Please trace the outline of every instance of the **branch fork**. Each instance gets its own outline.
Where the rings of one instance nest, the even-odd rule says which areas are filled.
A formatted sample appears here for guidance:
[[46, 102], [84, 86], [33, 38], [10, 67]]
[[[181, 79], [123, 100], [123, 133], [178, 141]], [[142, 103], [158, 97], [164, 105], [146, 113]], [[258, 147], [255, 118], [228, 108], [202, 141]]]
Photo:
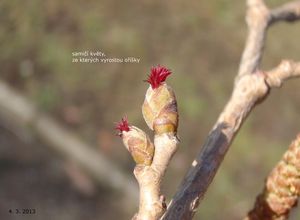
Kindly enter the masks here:
[[263, 0], [247, 0], [247, 12], [246, 19], [248, 27], [248, 35], [243, 53], [241, 58], [239, 70], [236, 78], [232, 95], [207, 138], [199, 153], [196, 157], [190, 169], [187, 173], [168, 207], [166, 212], [160, 220], [190, 220], [194, 216], [197, 207], [203, 198], [235, 136], [248, 115], [254, 108], [258, 104], [262, 102], [268, 95], [272, 88], [279, 87], [288, 79], [300, 76], [300, 62], [296, 62], [289, 60], [282, 61], [280, 65], [272, 70], [268, 71], [260, 71], [260, 65], [266, 38], [266, 33], [269, 27], [279, 21], [295, 21], [300, 19], [300, 1], [291, 2], [274, 9], [269, 9], [265, 4]]
[[[300, 63], [288, 60], [282, 61], [279, 66], [269, 71], [261, 71], [260, 67], [267, 31], [269, 27], [279, 21], [295, 21], [300, 19], [300, 1], [291, 2], [274, 9], [269, 9], [262, 0], [247, 0], [247, 12], [246, 19], [248, 27], [248, 35], [242, 56], [232, 95], [207, 138], [199, 153], [193, 161], [192, 165], [182, 182], [166, 211], [165, 208], [165, 200], [160, 191], [162, 179], [169, 163], [177, 148], [177, 139], [176, 135], [178, 122], [177, 106], [174, 92], [164, 81], [171, 73], [167, 68], [159, 66], [152, 68], [151, 73], [146, 81], [150, 83], [142, 109], [144, 118], [149, 128], [155, 132], [154, 145], [150, 142], [142, 143], [138, 141], [124, 142], [137, 164], [134, 173], [139, 183], [140, 189], [140, 197], [139, 212], [134, 216], [134, 220], [192, 220], [198, 206], [203, 198], [235, 136], [250, 112], [267, 97], [271, 89], [279, 87], [288, 79], [300, 76]], [[125, 136], [130, 134], [131, 130], [120, 130], [123, 141]], [[154, 146], [155, 150], [151, 151], [150, 145]], [[133, 143], [137, 145], [130, 147]], [[133, 149], [139, 153], [134, 153]]]

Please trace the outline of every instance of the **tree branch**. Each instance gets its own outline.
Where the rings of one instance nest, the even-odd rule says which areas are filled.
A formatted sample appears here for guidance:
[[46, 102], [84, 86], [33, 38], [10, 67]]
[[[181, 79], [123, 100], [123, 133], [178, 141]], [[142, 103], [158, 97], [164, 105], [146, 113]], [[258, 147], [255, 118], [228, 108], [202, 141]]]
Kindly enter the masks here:
[[161, 183], [169, 163], [177, 148], [177, 144], [178, 142], [176, 137], [172, 135], [166, 134], [160, 135], [155, 135], [154, 140], [155, 150], [155, 154], [151, 166], [141, 166], [137, 165], [135, 168], [134, 173], [139, 184], [140, 190], [140, 199], [139, 212], [135, 215], [134, 220], [154, 220], [158, 219], [162, 216], [166, 209], [165, 198], [161, 193]]
[[293, 22], [300, 19], [300, 1], [296, 1], [288, 3], [287, 3], [281, 6], [270, 11], [270, 18], [269, 25], [270, 25], [278, 21], [282, 21]]
[[[240, 127], [252, 109], [265, 98], [269, 95], [270, 88], [279, 86], [287, 79], [294, 77], [298, 77], [300, 73], [299, 68], [299, 64], [292, 61], [284, 61], [276, 68], [268, 72], [258, 71], [262, 56], [266, 33], [267, 29], [271, 23], [274, 23], [275, 19], [279, 20], [284, 18], [283, 14], [287, 14], [289, 8], [292, 14], [298, 14], [298, 10], [290, 6], [284, 5], [270, 12], [262, 0], [247, 0], [247, 14], [246, 18], [249, 30], [248, 36], [243, 54], [241, 60], [240, 67], [236, 79], [232, 95], [212, 130], [209, 134], [201, 151], [193, 162], [192, 166], [186, 175], [169, 206], [165, 214], [161, 219], [164, 220], [188, 220], [192, 218], [207, 189], [215, 175], [234, 137], [237, 133]], [[293, 6], [298, 6], [299, 1], [296, 1]], [[278, 14], [277, 18], [274, 14]], [[292, 19], [284, 19], [289, 21]]]
[[237, 133], [242, 123], [253, 108], [267, 96], [271, 87], [278, 87], [287, 79], [300, 76], [300, 62], [287, 61], [283, 61], [278, 67], [268, 72], [259, 71], [254, 74], [244, 76], [239, 79], [236, 84], [231, 98], [220, 116], [216, 124], [208, 136], [201, 152], [193, 162], [192, 166], [189, 171], [170, 204], [165, 215], [163, 216], [162, 220], [177, 220], [187, 220], [192, 218], [209, 185], [214, 177], [234, 137]]
[[116, 129], [120, 130], [120, 137], [122, 137], [124, 145], [129, 151], [136, 163], [134, 174], [139, 184], [140, 190], [140, 194], [139, 211], [133, 217], [134, 220], [159, 220], [164, 213], [166, 209], [165, 197], [161, 193], [161, 183], [169, 163], [177, 148], [178, 141], [177, 136], [178, 118], [177, 103], [174, 91], [165, 81], [167, 77], [171, 74], [171, 71], [165, 67], [159, 65], [156, 67], [152, 67], [151, 72], [146, 81], [150, 84], [145, 96], [144, 102], [142, 106], [142, 111], [145, 121], [150, 129], [154, 131], [154, 146], [144, 131], [130, 125], [125, 118], [118, 125]]
[[263, 53], [264, 46], [267, 28], [268, 28], [270, 17], [270, 13], [263, 0], [247, 0], [247, 7], [246, 20], [248, 27], [248, 35], [243, 53], [241, 59], [238, 74], [238, 78], [243, 75], [255, 72], [259, 67]]
[[270, 87], [280, 87], [284, 81], [285, 81], [292, 78], [299, 77], [300, 75], [300, 63], [298, 62], [291, 61], [287, 60], [283, 60], [278, 67], [277, 67], [270, 71], [266, 73], [266, 82], [269, 86]]
[[264, 45], [267, 31], [268, 27], [275, 23], [279, 21], [283, 21], [292, 22], [300, 19], [300, 1], [296, 1], [288, 3], [271, 10], [267, 8], [263, 0], [247, 0], [247, 12], [246, 19], [248, 27], [248, 35], [245, 46], [240, 63], [238, 74], [238, 76], [242, 76], [242, 75], [255, 72], [259, 67], [263, 53]]

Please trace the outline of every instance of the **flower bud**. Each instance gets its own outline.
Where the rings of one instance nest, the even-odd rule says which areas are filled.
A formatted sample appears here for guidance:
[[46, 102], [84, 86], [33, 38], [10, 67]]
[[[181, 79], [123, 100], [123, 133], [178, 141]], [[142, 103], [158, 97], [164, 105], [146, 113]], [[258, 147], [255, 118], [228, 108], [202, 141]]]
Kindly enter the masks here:
[[150, 83], [150, 87], [148, 88], [142, 108], [143, 115], [146, 122], [150, 129], [155, 131], [156, 134], [171, 133], [176, 134], [178, 123], [178, 119], [177, 104], [174, 92], [171, 87], [167, 85], [164, 81], [166, 80], [167, 76], [171, 74], [171, 71], [164, 67], [159, 66], [151, 68], [151, 73], [146, 81]]
[[120, 130], [119, 135], [121, 137], [125, 146], [132, 156], [136, 164], [143, 165], [151, 165], [154, 153], [154, 146], [145, 132], [144, 132], [140, 129], [134, 126], [129, 126], [128, 123], [127, 118], [122, 118], [121, 122], [117, 124], [116, 129]]

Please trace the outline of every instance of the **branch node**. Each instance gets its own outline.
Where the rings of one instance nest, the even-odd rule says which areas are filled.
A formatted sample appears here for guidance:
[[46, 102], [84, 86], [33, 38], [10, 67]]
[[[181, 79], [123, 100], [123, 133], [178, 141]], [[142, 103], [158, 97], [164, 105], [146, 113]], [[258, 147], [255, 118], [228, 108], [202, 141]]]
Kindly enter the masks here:
[[300, 75], [300, 63], [295, 62], [290, 60], [283, 60], [278, 67], [277, 67], [270, 71], [266, 74], [266, 82], [269, 86], [270, 87], [281, 87], [283, 82], [288, 79], [294, 77], [299, 77]]

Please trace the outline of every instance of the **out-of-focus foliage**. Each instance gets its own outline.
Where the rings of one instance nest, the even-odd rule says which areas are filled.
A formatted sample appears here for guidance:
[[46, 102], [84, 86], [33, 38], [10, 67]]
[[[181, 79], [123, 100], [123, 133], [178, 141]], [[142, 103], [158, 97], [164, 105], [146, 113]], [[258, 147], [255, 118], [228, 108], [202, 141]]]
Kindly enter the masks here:
[[[135, 0], [120, 1], [102, 0], [85, 1], [33, 0], [29, 1], [5, 0], [0, 2], [0, 62], [1, 68], [0, 77], [25, 94], [44, 111], [48, 112], [97, 147], [109, 157], [124, 166], [129, 174], [133, 166], [131, 159], [118, 138], [114, 136], [113, 125], [126, 113], [131, 122], [148, 131], [141, 115], [141, 104], [148, 85], [143, 82], [152, 65], [161, 64], [171, 68], [174, 73], [168, 81], [177, 94], [180, 116], [179, 135], [181, 139], [180, 148], [167, 174], [164, 189], [171, 197], [181, 179], [229, 97], [237, 70], [247, 31], [244, 19], [245, 1], [216, 1], [166, 1]], [[261, 189], [265, 177], [299, 129], [300, 120], [299, 116], [300, 102], [299, 79], [285, 84], [281, 91], [273, 91], [268, 100], [257, 108], [246, 122], [225, 159], [224, 163], [199, 209], [197, 216], [203, 219], [240, 219], [253, 203], [255, 196]], [[264, 69], [272, 68], [284, 58], [299, 60], [299, 45], [300, 23], [292, 24], [279, 24], [269, 30], [263, 64]], [[139, 64], [98, 63], [94, 64], [72, 63], [72, 52], [85, 50], [102, 51], [109, 57], [136, 57], [141, 59]], [[274, 6], [289, 1], [271, 0], [267, 4]]]

